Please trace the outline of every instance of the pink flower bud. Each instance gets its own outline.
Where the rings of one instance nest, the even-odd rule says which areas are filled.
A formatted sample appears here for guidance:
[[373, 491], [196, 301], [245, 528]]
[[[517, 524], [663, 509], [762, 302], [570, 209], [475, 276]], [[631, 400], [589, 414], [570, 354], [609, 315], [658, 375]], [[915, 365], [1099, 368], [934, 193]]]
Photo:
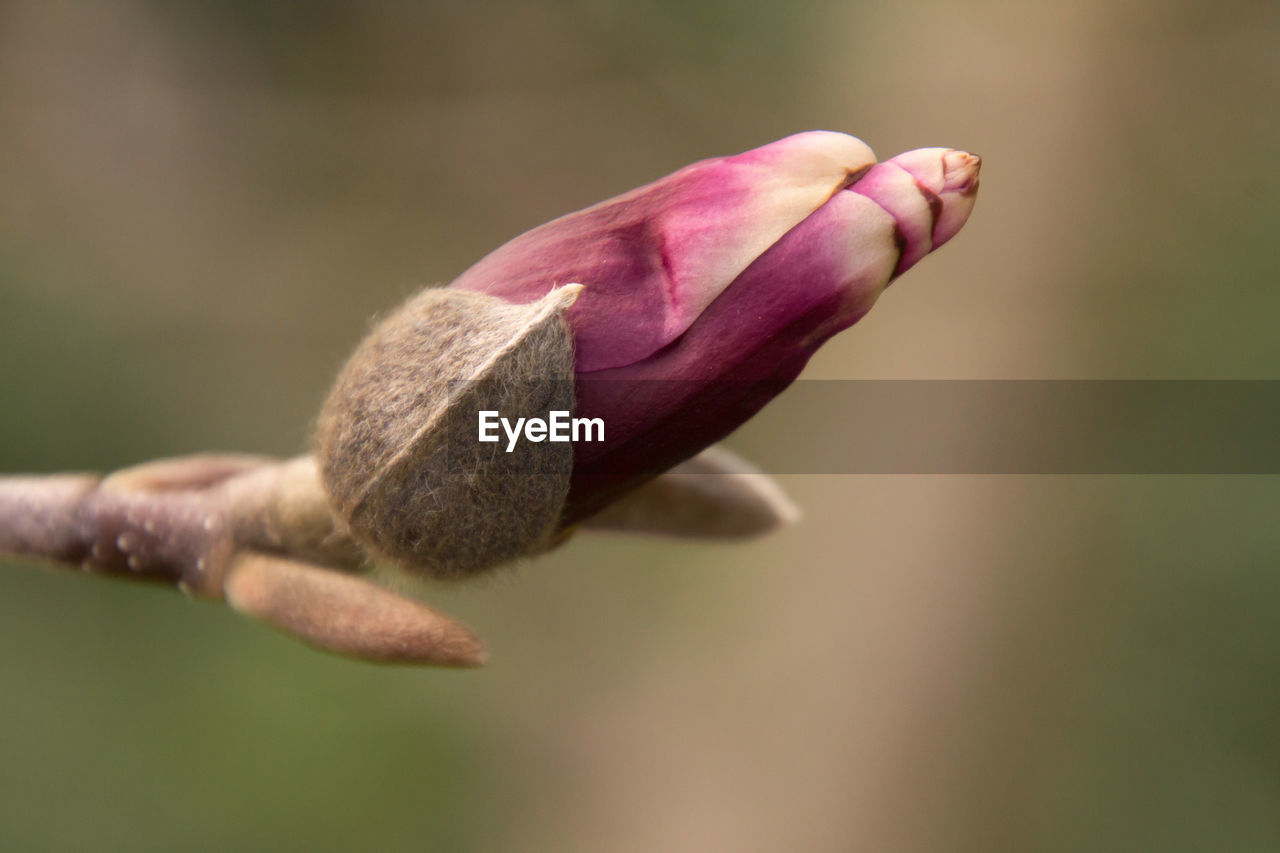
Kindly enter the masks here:
[[819, 345], [866, 314], [890, 281], [954, 235], [966, 221], [976, 196], [980, 158], [955, 149], [919, 149], [877, 164], [868, 146], [846, 134], [818, 131], [794, 135], [736, 156], [702, 161], [655, 182], [531, 230], [492, 252], [456, 279], [450, 287], [489, 293], [517, 303], [533, 302], [560, 284], [581, 283], [585, 290], [565, 315], [575, 340], [576, 415], [605, 420], [606, 442], [576, 444], [570, 494], [562, 522], [569, 525], [595, 512], [624, 491], [673, 466], [730, 433], [793, 380]]

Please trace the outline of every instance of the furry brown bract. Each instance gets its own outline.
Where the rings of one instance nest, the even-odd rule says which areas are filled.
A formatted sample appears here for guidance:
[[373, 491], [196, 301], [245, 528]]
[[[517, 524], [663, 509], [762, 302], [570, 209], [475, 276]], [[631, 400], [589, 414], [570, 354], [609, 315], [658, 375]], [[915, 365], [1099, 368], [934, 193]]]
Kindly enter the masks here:
[[384, 321], [362, 342], [340, 374], [322, 410], [317, 427], [316, 448], [323, 483], [332, 504], [357, 537], [404, 568], [437, 577], [460, 577], [542, 550], [554, 532], [568, 489], [573, 457], [570, 443], [519, 444], [512, 452], [477, 441], [477, 410], [497, 410], [510, 417], [534, 417], [573, 407], [573, 341], [562, 315], [582, 289], [578, 284], [554, 289], [538, 302], [518, 306], [487, 295], [429, 288]]

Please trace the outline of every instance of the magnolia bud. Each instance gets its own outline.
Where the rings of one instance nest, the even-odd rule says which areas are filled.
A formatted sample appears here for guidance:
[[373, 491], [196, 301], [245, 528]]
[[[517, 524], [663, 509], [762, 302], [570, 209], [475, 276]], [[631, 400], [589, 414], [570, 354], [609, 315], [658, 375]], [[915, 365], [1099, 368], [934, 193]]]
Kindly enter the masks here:
[[583, 521], [629, 491], [725, 437], [784, 389], [823, 342], [863, 317], [893, 279], [953, 236], [967, 220], [975, 202], [981, 161], [976, 155], [950, 148], [917, 149], [878, 163], [862, 141], [844, 134], [816, 131], [794, 135], [745, 153], [696, 163], [657, 181], [540, 226], [509, 241], [459, 276], [450, 288], [491, 294], [516, 303], [538, 299], [552, 282], [583, 282], [583, 294], [566, 317], [575, 337], [577, 414], [608, 423], [608, 442], [577, 444], [564, 525]]
[[477, 411], [496, 410], [510, 417], [530, 417], [572, 408], [573, 345], [562, 315], [582, 289], [575, 284], [552, 290], [536, 302], [519, 306], [488, 295], [430, 288], [415, 297], [366, 337], [340, 374], [322, 410], [317, 427], [316, 448], [323, 484], [332, 504], [357, 537], [403, 567], [440, 577], [459, 577], [543, 549], [555, 529], [568, 490], [573, 451], [569, 443], [519, 443], [511, 452], [477, 440]]

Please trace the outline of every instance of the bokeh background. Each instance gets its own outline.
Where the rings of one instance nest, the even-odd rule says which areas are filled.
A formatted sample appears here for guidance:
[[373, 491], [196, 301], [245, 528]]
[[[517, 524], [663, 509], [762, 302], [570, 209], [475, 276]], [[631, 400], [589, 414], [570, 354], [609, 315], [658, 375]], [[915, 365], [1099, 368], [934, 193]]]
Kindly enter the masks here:
[[[290, 454], [303, 447], [327, 382], [373, 318], [422, 284], [447, 281], [492, 247], [530, 226], [712, 155], [737, 152], [805, 128], [846, 129], [886, 155], [929, 144], [969, 148], [985, 156], [982, 197], [964, 234], [889, 292], [869, 318], [820, 352], [808, 378], [1280, 378], [1280, 7], [1270, 1], [1110, 0], [1032, 3], [848, 2], [253, 2], [249, 0], [4, 0], [0, 11], [0, 471], [106, 470], [159, 456], [214, 449]], [[426, 850], [1280, 850], [1280, 482], [1274, 477], [864, 476], [783, 477], [807, 516], [800, 526], [751, 545], [717, 546], [585, 536], [540, 561], [476, 585], [428, 592], [488, 638], [494, 662], [479, 673], [381, 668], [324, 656], [228, 612], [174, 593], [5, 562], [0, 574], [0, 844], [10, 850], [327, 849]], [[992, 413], [975, 408], [962, 430], [979, 430]]]

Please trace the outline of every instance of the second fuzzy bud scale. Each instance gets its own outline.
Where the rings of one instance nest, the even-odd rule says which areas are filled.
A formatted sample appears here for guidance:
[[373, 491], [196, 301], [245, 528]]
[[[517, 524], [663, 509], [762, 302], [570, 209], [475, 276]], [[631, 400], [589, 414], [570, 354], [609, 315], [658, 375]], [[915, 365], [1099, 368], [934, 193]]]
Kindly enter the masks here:
[[573, 408], [573, 339], [562, 315], [582, 290], [577, 284], [555, 289], [538, 301], [519, 306], [488, 295], [441, 289], [424, 291], [379, 325], [357, 349], [335, 383], [318, 421], [316, 443], [323, 484], [334, 506], [356, 536], [404, 568], [439, 577], [460, 577], [544, 549], [555, 531], [570, 483], [572, 448], [566, 443], [518, 446], [513, 453], [494, 452], [494, 445], [477, 442], [477, 411], [494, 410], [520, 418]]

